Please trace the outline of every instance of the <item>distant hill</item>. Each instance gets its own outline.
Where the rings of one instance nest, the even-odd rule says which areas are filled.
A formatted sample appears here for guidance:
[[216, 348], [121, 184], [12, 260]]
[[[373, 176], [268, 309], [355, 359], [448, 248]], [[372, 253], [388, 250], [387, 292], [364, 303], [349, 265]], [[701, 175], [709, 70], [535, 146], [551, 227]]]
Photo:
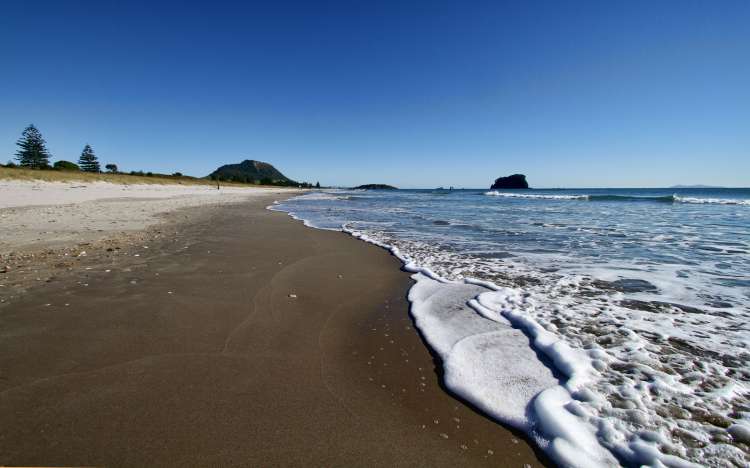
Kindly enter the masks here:
[[351, 189], [358, 190], [397, 190], [397, 187], [392, 186], [384, 184], [364, 184], [366, 185], [362, 185], [355, 187]]
[[221, 166], [208, 176], [212, 179], [242, 182], [271, 183], [278, 184], [294, 184], [296, 183], [284, 175], [272, 165], [268, 163], [254, 160], [245, 160], [238, 164], [230, 164]]
[[528, 189], [529, 187], [525, 175], [521, 174], [514, 174], [509, 176], [497, 178], [493, 184], [492, 183], [491, 189]]
[[724, 187], [705, 185], [697, 184], [695, 185], [675, 185], [668, 188], [672, 188], [681, 189], [692, 188], [722, 188]]

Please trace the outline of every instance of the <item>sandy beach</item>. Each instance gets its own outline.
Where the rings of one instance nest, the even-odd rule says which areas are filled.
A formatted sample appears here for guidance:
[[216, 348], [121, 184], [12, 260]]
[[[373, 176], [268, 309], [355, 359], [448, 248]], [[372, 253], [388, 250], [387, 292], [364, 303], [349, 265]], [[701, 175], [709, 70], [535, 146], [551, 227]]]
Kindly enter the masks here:
[[16, 250], [30, 251], [37, 247], [46, 249], [107, 238], [113, 235], [137, 232], [160, 222], [159, 214], [175, 212], [178, 208], [232, 203], [266, 193], [276, 193], [291, 189], [223, 187], [218, 191], [215, 186], [196, 186], [172, 184], [120, 184], [101, 182], [88, 183], [76, 181], [66, 182], [52, 182], [9, 180], [0, 180], [0, 250], [0, 256]]
[[[264, 209], [275, 200], [292, 195], [288, 192], [273, 189], [221, 195], [171, 194], [158, 201], [155, 196], [104, 201], [95, 196], [64, 205], [2, 208], [0, 239], [7, 270], [0, 278], [0, 465], [199, 466], [387, 466], [538, 466], [542, 463], [526, 441], [450, 396], [442, 389], [435, 362], [411, 324], [406, 296], [411, 281], [394, 256], [342, 233], [310, 229], [283, 214]], [[58, 233], [45, 238], [45, 225], [28, 221], [51, 210]], [[127, 228], [111, 223], [127, 219]]]

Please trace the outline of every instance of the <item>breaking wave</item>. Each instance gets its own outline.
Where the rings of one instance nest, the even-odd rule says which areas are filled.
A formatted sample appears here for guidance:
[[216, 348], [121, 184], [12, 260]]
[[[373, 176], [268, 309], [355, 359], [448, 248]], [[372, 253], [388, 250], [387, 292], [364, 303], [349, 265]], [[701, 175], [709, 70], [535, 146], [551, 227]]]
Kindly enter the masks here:
[[709, 204], [734, 205], [746, 205], [750, 206], [750, 199], [730, 199], [712, 198], [684, 197], [676, 195], [649, 196], [612, 195], [578, 194], [574, 195], [552, 194], [513, 193], [494, 191], [488, 191], [483, 195], [497, 197], [527, 199], [554, 200], [572, 200], [610, 202], [645, 202], [668, 203]]

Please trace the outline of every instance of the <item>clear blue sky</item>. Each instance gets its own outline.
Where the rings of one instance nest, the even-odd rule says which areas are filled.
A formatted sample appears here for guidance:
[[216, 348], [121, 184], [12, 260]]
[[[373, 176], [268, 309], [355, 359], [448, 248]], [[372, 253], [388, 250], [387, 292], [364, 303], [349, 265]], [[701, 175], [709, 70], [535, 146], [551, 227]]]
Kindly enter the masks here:
[[340, 185], [382, 182], [404, 187], [487, 186], [497, 176], [522, 171], [534, 186], [666, 186], [685, 182], [750, 187], [750, 1], [493, 2], [221, 2], [96, 2], [59, 1], [4, 2], [0, 14], [0, 160], [11, 158], [23, 127], [32, 121], [40, 128], [55, 159], [76, 160], [85, 143], [91, 144], [103, 162], [115, 162], [124, 170], [178, 171], [203, 177], [220, 164], [251, 158], [270, 162], [291, 178]]

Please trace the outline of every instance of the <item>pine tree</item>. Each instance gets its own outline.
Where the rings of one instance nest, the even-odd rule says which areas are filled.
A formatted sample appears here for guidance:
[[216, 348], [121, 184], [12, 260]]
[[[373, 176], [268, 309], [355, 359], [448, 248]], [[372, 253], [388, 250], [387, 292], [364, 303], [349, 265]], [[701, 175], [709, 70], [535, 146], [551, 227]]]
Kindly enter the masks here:
[[46, 143], [38, 129], [32, 123], [23, 131], [22, 136], [17, 142], [20, 149], [16, 152], [16, 158], [19, 162], [19, 165], [26, 168], [39, 169], [49, 167], [49, 161], [50, 155], [44, 143]]
[[79, 165], [82, 171], [89, 172], [100, 172], [100, 167], [98, 159], [95, 155], [93, 150], [90, 145], [86, 144], [83, 150], [79, 159]]

